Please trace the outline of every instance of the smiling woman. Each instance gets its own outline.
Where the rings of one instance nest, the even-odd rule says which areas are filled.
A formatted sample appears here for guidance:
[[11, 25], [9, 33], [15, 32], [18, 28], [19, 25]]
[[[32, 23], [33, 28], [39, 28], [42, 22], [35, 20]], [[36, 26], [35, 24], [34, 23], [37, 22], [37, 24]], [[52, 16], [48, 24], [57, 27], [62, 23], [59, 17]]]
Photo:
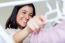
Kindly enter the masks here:
[[[19, 27], [17, 26], [20, 26], [21, 20], [24, 18], [24, 20], [25, 18], [27, 23], [27, 19], [28, 21], [31, 17], [35, 16], [35, 9], [33, 4], [27, 4], [25, 5], [21, 5], [15, 6], [11, 15], [6, 24], [6, 28], [15, 28], [15, 29]], [[23, 26], [21, 27], [26, 27], [24, 26], [23, 25], [25, 24], [23, 24], [25, 22], [23, 21], [22, 20], [23, 23], [21, 25]]]
[[[7, 20], [6, 25], [5, 27], [7, 30], [8, 31], [8, 34], [13, 29], [13, 31], [12, 32], [15, 33], [12, 35], [13, 36], [13, 38], [15, 40], [16, 43], [20, 43], [23, 42], [23, 40], [27, 37], [28, 37], [29, 34], [32, 32], [36, 32], [36, 31], [39, 31], [39, 29], [41, 27], [41, 25], [43, 25], [44, 20], [42, 16], [39, 16], [39, 17], [35, 16], [35, 8], [34, 5], [32, 3], [29, 3], [30, 4], [18, 5], [14, 7], [13, 11], [10, 17], [9, 17], [9, 19]], [[27, 42], [26, 42], [27, 43], [27, 42], [30, 42], [27, 40]], [[35, 16], [35, 17], [34, 16]], [[16, 30], [16, 31], [15, 31]], [[13, 31], [14, 31], [14, 32]]]
[[[29, 33], [28, 32], [24, 32], [25, 30], [24, 28], [26, 27], [27, 23], [31, 17], [32, 18], [33, 16], [35, 16], [35, 8], [34, 8], [34, 5], [31, 3], [31, 4], [19, 5], [14, 7], [13, 11], [12, 12], [11, 16], [9, 17], [9, 19], [7, 20], [7, 22], [6, 22], [6, 27], [5, 28], [7, 29], [7, 31], [9, 31], [9, 29], [10, 29], [11, 32], [11, 29], [13, 29], [15, 34], [15, 30], [14, 29], [15, 29], [17, 30], [20, 31], [19, 29], [21, 29], [22, 30], [22, 32], [18, 32], [21, 33], [21, 35], [19, 35], [20, 38], [22, 38], [21, 40], [23, 40], [24, 39], [24, 37], [26, 37]], [[22, 29], [24, 29], [24, 31]], [[24, 33], [23, 35], [22, 33]], [[24, 34], [26, 34], [25, 36]], [[22, 35], [22, 37], [20, 37]], [[9, 29], [6, 28], [9, 28]], [[17, 36], [18, 36], [18, 33]], [[10, 28], [12, 28], [10, 29]], [[18, 29], [18, 28], [20, 28]], [[18, 39], [17, 40], [18, 40]]]
[[16, 20], [19, 25], [19, 26], [23, 26], [21, 28], [26, 26], [27, 23], [30, 18], [32, 18], [33, 12], [32, 7], [28, 6], [24, 6], [26, 7], [22, 7], [17, 14]]

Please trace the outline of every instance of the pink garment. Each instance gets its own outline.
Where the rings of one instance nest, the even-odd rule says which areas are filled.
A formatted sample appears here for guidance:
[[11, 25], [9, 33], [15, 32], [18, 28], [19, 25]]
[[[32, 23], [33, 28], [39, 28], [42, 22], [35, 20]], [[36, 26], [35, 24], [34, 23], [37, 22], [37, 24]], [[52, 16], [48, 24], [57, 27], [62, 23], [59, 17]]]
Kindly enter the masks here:
[[65, 43], [65, 21], [61, 22], [63, 23], [56, 25], [55, 27], [47, 28], [50, 30], [45, 31], [47, 30], [41, 29], [41, 31], [37, 33], [33, 33], [31, 37], [30, 43]]

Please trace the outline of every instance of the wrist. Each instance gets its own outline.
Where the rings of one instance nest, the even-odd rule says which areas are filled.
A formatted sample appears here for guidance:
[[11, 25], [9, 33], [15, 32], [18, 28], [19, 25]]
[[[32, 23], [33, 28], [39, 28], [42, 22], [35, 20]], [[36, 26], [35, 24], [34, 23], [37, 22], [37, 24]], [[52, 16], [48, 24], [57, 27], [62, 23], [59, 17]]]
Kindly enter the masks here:
[[32, 31], [29, 27], [25, 27], [25, 30], [29, 33], [33, 32]]

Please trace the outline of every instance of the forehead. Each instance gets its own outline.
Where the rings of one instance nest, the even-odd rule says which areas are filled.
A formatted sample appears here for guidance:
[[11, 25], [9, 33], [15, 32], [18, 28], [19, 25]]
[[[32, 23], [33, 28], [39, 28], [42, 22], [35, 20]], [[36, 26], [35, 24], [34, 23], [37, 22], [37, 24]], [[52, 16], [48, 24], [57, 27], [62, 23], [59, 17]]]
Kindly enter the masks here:
[[33, 8], [30, 6], [25, 6], [21, 8], [20, 7], [19, 11], [24, 11], [33, 12]]

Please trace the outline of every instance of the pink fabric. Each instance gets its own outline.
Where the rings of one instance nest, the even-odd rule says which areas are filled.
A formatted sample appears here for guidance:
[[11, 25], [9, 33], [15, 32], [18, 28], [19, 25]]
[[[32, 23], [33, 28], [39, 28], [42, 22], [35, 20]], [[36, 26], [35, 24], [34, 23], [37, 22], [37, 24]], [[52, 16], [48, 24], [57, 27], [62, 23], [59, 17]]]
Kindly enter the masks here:
[[52, 27], [47, 29], [50, 29], [47, 31], [43, 29], [41, 29], [41, 31], [37, 33], [33, 33], [31, 37], [30, 43], [65, 43], [65, 21], [61, 22], [63, 23], [56, 25], [58, 26]]

